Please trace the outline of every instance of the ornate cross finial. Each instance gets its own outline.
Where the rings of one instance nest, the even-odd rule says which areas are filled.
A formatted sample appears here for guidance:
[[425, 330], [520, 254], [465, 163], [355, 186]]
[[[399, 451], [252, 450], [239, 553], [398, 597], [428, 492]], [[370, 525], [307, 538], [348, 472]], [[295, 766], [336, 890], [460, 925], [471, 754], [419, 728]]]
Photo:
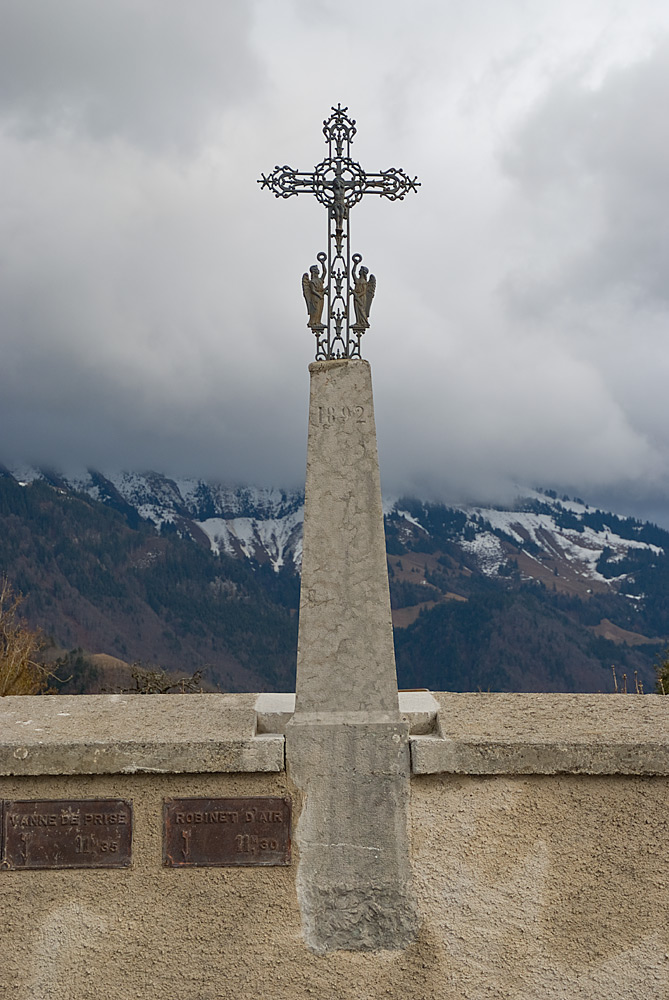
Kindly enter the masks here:
[[317, 262], [301, 280], [309, 317], [307, 325], [316, 336], [316, 360], [359, 358], [361, 336], [369, 326], [369, 314], [377, 280], [362, 263], [362, 255], [350, 251], [349, 211], [366, 194], [377, 194], [390, 200], [402, 200], [409, 191], [416, 191], [419, 183], [416, 177], [412, 179], [401, 169], [393, 168], [375, 173], [366, 173], [350, 156], [350, 147], [356, 132], [355, 121], [347, 115], [348, 108], [338, 104], [324, 123], [323, 131], [329, 155], [310, 172], [300, 172], [286, 165], [277, 167], [269, 174], [262, 174], [259, 183], [279, 197], [286, 198], [302, 193], [311, 193], [328, 209], [328, 251], [316, 254]]

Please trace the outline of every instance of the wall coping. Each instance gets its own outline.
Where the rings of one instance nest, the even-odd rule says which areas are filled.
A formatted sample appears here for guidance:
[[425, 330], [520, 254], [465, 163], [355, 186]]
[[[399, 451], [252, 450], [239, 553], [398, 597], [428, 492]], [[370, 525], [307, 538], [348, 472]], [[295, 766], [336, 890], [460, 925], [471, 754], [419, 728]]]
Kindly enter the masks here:
[[476, 775], [576, 773], [580, 774], [669, 775], [669, 698], [655, 695], [562, 694], [432, 693], [438, 704], [438, 721], [433, 733], [411, 738], [412, 768], [414, 774], [456, 773]]
[[[126, 774], [141, 773], [275, 772], [285, 769], [284, 728], [294, 709], [293, 694], [194, 694], [186, 695], [130, 695], [28, 696], [0, 698], [0, 775]], [[409, 723], [413, 774], [449, 773], [479, 775], [578, 773], [582, 774], [669, 775], [669, 698], [651, 695], [434, 693], [426, 692], [400, 692], [400, 711]]]
[[22, 696], [0, 698], [0, 775], [244, 772], [275, 772], [284, 770], [284, 738], [279, 734], [259, 734], [256, 730], [255, 694], [208, 694], [179, 695], [132, 695]]

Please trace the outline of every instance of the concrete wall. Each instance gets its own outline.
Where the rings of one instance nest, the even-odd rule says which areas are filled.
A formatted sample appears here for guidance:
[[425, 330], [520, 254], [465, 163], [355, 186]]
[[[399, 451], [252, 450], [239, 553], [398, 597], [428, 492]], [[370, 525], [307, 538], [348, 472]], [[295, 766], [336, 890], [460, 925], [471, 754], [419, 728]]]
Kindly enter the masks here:
[[313, 953], [305, 944], [296, 887], [296, 857], [292, 867], [167, 869], [162, 866], [162, 801], [165, 797], [292, 794], [297, 816], [301, 803], [285, 777], [282, 733], [292, 708], [290, 696], [255, 699], [249, 695], [0, 699], [0, 798], [129, 798], [135, 805], [133, 864], [129, 870], [0, 871], [0, 996], [91, 1000], [110, 995], [117, 1000], [247, 998], [452, 998], [456, 1000], [573, 1000], [665, 1000], [669, 993], [669, 700], [653, 696], [401, 695], [400, 706], [412, 729], [411, 854], [420, 924], [416, 941], [403, 951]]

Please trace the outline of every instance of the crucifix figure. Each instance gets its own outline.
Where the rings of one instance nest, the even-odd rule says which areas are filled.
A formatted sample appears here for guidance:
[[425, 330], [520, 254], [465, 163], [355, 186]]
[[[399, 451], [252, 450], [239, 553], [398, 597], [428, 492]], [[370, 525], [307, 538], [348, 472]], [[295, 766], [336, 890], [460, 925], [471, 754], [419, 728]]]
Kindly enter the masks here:
[[269, 174], [263, 174], [258, 182], [279, 197], [286, 198], [302, 193], [311, 193], [328, 209], [328, 252], [316, 255], [321, 267], [314, 265], [303, 276], [302, 285], [309, 318], [307, 325], [316, 337], [316, 360], [361, 358], [360, 343], [362, 335], [369, 326], [369, 313], [377, 281], [361, 263], [363, 255], [350, 253], [349, 210], [367, 194], [376, 194], [392, 201], [402, 200], [409, 191], [416, 191], [419, 183], [416, 177], [412, 179], [403, 170], [394, 168], [374, 173], [365, 172], [350, 156], [350, 146], [356, 132], [355, 121], [346, 114], [348, 109], [338, 104], [324, 123], [323, 131], [329, 155], [310, 172], [300, 172], [286, 165], [277, 167]]

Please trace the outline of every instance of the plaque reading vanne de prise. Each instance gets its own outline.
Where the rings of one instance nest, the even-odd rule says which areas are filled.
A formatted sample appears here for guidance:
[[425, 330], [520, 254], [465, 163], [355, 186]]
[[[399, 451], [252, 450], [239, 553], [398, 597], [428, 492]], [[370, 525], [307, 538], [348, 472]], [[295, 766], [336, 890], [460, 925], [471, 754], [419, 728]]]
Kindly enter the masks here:
[[221, 866], [273, 866], [290, 864], [291, 798], [269, 797], [246, 797], [242, 798], [204, 798], [168, 799], [164, 801], [163, 861], [166, 867]]
[[4, 869], [85, 868], [122, 868], [130, 865], [132, 837], [132, 803], [124, 800], [96, 799], [92, 800], [44, 800], [4, 801], [4, 841], [3, 864]]

